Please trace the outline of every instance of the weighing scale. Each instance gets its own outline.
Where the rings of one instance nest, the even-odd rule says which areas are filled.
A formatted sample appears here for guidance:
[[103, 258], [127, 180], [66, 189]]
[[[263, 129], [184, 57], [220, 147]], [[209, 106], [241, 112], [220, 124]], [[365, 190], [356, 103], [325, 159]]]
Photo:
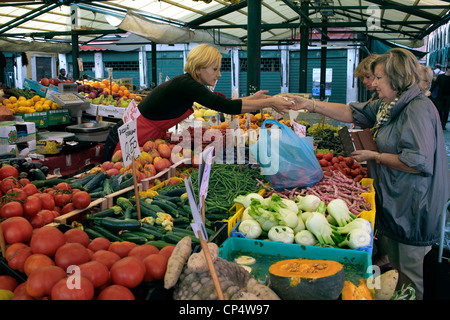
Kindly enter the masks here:
[[78, 93], [78, 85], [75, 83], [60, 83], [58, 86], [59, 92], [54, 92], [51, 94], [52, 98], [56, 103], [65, 108], [69, 110], [69, 113], [71, 117], [77, 118], [77, 123], [81, 124], [82, 111], [86, 109], [90, 106], [90, 101], [83, 96]]

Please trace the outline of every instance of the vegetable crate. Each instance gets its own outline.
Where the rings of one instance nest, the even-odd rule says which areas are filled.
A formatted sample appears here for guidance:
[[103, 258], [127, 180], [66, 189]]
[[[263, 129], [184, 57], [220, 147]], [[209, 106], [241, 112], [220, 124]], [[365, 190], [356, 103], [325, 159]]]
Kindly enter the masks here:
[[[106, 205], [104, 209], [110, 208], [115, 205], [115, 200], [119, 197], [124, 197], [128, 198], [128, 194], [133, 194], [132, 196], [134, 196], [134, 184], [132, 186], [125, 188], [111, 194], [106, 195], [104, 198], [106, 202]], [[143, 191], [143, 187], [142, 183], [138, 183], [137, 186], [138, 192], [139, 192]]]
[[363, 211], [357, 216], [363, 218], [371, 222], [373, 229], [375, 229], [375, 216], [376, 212], [375, 197], [375, 190], [373, 186], [373, 179], [369, 178], [362, 178], [360, 182], [361, 186], [366, 186], [370, 185], [370, 192], [368, 193], [362, 193], [362, 195], [368, 204], [369, 202], [371, 206], [371, 211]]
[[143, 185], [142, 186], [143, 191], [145, 191], [150, 188], [150, 184], [151, 184], [157, 179], [161, 180], [165, 180], [169, 178], [170, 170], [170, 168], [166, 168], [155, 175], [151, 177], [143, 179], [139, 182]]
[[219, 256], [227, 260], [232, 261], [237, 257], [243, 255], [249, 255], [255, 258], [257, 262], [260, 261], [260, 264], [255, 264], [252, 269], [252, 273], [260, 280], [264, 281], [266, 275], [268, 275], [268, 269], [272, 263], [285, 259], [300, 258], [310, 259], [331, 260], [336, 261], [343, 264], [346, 272], [346, 279], [353, 278], [358, 279], [372, 277], [372, 272], [371, 267], [372, 263], [371, 256], [368, 252], [353, 250], [348, 250], [310, 246], [303, 246], [295, 244], [289, 244], [263, 240], [259, 240], [231, 237], [226, 240], [219, 248]]

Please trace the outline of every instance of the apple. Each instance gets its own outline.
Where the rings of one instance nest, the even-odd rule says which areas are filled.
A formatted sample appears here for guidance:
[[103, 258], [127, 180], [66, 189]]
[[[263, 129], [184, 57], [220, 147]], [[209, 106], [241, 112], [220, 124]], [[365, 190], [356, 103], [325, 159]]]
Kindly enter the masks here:
[[90, 99], [94, 99], [98, 96], [97, 95], [96, 91], [91, 91], [88, 96]]

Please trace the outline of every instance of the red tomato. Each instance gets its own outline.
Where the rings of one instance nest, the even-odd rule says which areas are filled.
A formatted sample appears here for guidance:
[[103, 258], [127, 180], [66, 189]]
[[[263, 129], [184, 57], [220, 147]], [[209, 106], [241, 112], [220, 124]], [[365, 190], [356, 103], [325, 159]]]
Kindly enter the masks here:
[[88, 249], [90, 249], [94, 252], [101, 250], [108, 250], [109, 247], [111, 243], [108, 239], [100, 237], [98, 238], [96, 238], [91, 241], [88, 246]]
[[99, 251], [94, 252], [91, 257], [91, 261], [98, 261], [104, 264], [110, 269], [114, 263], [120, 260], [121, 258], [119, 255], [113, 252], [106, 250], [97, 250]]
[[13, 250], [14, 254], [11, 258], [7, 259], [8, 261], [8, 265], [11, 269], [16, 270], [22, 273], [24, 273], [24, 265], [28, 257], [32, 255], [33, 253], [30, 247], [26, 246], [27, 247], [20, 248]]
[[31, 238], [30, 245], [31, 248], [34, 253], [42, 253], [48, 255], [49, 257], [53, 257], [58, 248], [62, 246], [66, 242], [63, 234], [58, 228], [51, 226], [45, 226], [37, 230], [36, 230]]
[[68, 204], [64, 206], [61, 210], [60, 214], [63, 215], [65, 214], [73, 211], [77, 209], [76, 208], [73, 203], [68, 203]]
[[55, 264], [65, 270], [71, 265], [80, 265], [90, 260], [90, 256], [88, 251], [86, 247], [85, 247], [79, 243], [66, 243], [57, 249], [54, 258]]
[[55, 265], [55, 263], [51, 258], [46, 255], [38, 253], [34, 253], [27, 258], [24, 265], [24, 272], [28, 277], [31, 273], [31, 272], [35, 270], [40, 267], [45, 266]]
[[80, 191], [73, 194], [72, 198], [72, 202], [77, 209], [82, 209], [88, 207], [91, 202], [91, 197], [89, 193], [85, 191]]
[[44, 266], [37, 269], [28, 276], [27, 281], [27, 285], [26, 290], [29, 295], [35, 298], [38, 298], [46, 296], [50, 296], [53, 287], [58, 281], [67, 277], [66, 273], [61, 267], [55, 266]]
[[14, 292], [14, 291], [18, 285], [18, 283], [16, 279], [11, 276], [7, 275], [0, 275], [0, 289], [9, 290]]
[[20, 187], [16, 181], [17, 180], [15, 180], [11, 178], [9, 178], [1, 180], [0, 185], [0, 190], [5, 194], [12, 189]]
[[30, 180], [26, 178], [21, 178], [20, 180], [19, 178], [19, 183], [22, 187], [27, 185], [30, 184]]
[[5, 220], [1, 223], [3, 231], [4, 238], [6, 242], [10, 244], [18, 242], [22, 242], [26, 243], [30, 240], [33, 232], [33, 229], [29, 221], [23, 217], [10, 217]]
[[60, 182], [62, 183], [58, 183], [54, 188], [56, 190], [66, 190], [70, 191], [71, 190], [71, 186], [68, 183], [64, 182]]
[[143, 262], [146, 268], [146, 272], [145, 274], [144, 281], [149, 282], [150, 282], [154, 280], [159, 280], [163, 279], [166, 271], [167, 267], [168, 258], [164, 255], [160, 254], [154, 254], [147, 256], [143, 261]]
[[90, 240], [88, 234], [84, 231], [80, 229], [75, 228], [67, 230], [64, 234], [64, 238], [65, 236], [66, 243], [79, 243], [83, 245], [84, 247], [88, 247]]
[[19, 173], [17, 169], [13, 166], [9, 165], [2, 165], [4, 166], [0, 167], [0, 181], [9, 177], [13, 177], [16, 179], [18, 179]]
[[53, 210], [55, 206], [55, 201], [52, 195], [48, 193], [43, 193], [40, 195], [40, 199], [42, 204], [42, 209]]
[[129, 241], [125, 241], [119, 242], [120, 241], [115, 241], [109, 246], [108, 250], [116, 253], [122, 258], [126, 257], [131, 250], [137, 246], [137, 244]]
[[54, 196], [55, 204], [56, 206], [62, 208], [69, 203], [71, 199], [71, 195], [67, 194], [57, 194]]
[[168, 245], [166, 246], [161, 249], [160, 249], [159, 253], [166, 256], [167, 258], [168, 259], [169, 259], [175, 247], [174, 245]]
[[17, 201], [12, 201], [3, 205], [0, 210], [0, 218], [18, 217], [23, 216], [23, 208], [21, 203]]
[[48, 224], [54, 221], [55, 214], [54, 216], [53, 210], [43, 209], [36, 215], [41, 215], [43, 217], [44, 225]]
[[90, 280], [94, 287], [95, 288], [101, 287], [108, 283], [109, 279], [109, 271], [108, 267], [104, 264], [98, 261], [89, 261], [79, 266], [80, 270], [81, 276], [85, 277]]
[[135, 300], [135, 297], [131, 290], [121, 285], [110, 285], [102, 290], [97, 297], [97, 300]]
[[38, 188], [33, 184], [30, 183], [23, 186], [22, 189], [28, 196], [35, 194], [39, 192]]
[[40, 198], [39, 198], [35, 196], [29, 196], [23, 205], [24, 216], [28, 218], [30, 218], [36, 215], [42, 208], [42, 204]]
[[117, 284], [122, 285], [128, 288], [133, 288], [139, 285], [143, 281], [145, 273], [146, 267], [142, 261], [135, 257], [125, 257], [114, 263], [110, 270], [111, 280], [113, 284]]
[[20, 188], [18, 188], [16, 187], [9, 190], [6, 194], [8, 194], [11, 198], [11, 200], [19, 200], [23, 202], [25, 201], [28, 195]]
[[38, 229], [44, 226], [45, 226], [45, 218], [43, 214], [38, 213], [30, 219], [30, 222], [31, 224], [34, 229]]
[[53, 287], [51, 291], [51, 300], [92, 300], [94, 296], [94, 287], [90, 280], [85, 277], [81, 276], [74, 279], [75, 283], [71, 284], [70, 279], [62, 279], [57, 282]]
[[143, 244], [133, 248], [128, 254], [128, 256], [134, 256], [142, 260], [146, 257], [152, 254], [155, 254], [159, 252], [159, 249], [152, 245], [148, 244]]

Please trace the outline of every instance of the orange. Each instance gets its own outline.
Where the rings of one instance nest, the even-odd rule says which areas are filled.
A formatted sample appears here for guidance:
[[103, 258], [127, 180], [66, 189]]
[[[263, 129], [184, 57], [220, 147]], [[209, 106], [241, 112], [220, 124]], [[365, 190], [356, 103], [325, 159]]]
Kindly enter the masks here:
[[17, 101], [17, 97], [13, 96], [10, 96], [9, 99], [11, 102], [12, 103], [16, 103]]
[[7, 98], [8, 99], [4, 99], [3, 102], [4, 105], [11, 104], [12, 104], [12, 101], [11, 100]]
[[130, 95], [130, 91], [126, 89], [124, 90], [123, 91], [123, 95], [127, 97], [131, 96]]
[[118, 92], [120, 87], [118, 86], [120, 85], [114, 84], [113, 84], [111, 88], [113, 92]]

